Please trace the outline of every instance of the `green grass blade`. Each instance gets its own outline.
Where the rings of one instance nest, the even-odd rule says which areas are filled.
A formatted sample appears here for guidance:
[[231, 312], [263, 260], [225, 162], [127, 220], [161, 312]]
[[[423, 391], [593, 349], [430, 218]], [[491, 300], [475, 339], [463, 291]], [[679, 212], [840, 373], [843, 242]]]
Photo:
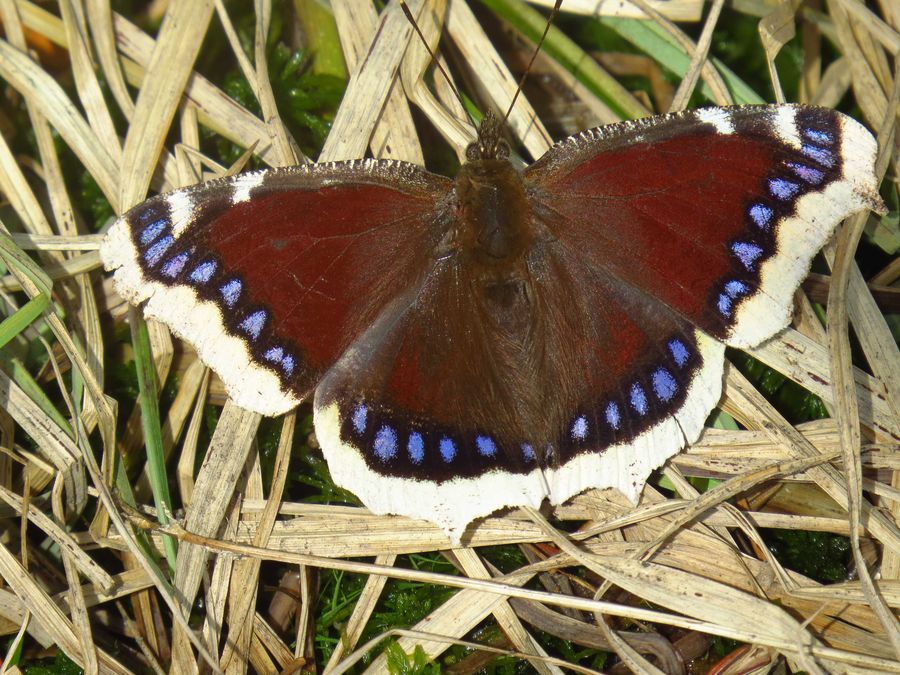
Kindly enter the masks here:
[[69, 436], [73, 438], [73, 431], [69, 422], [59, 411], [45, 392], [41, 385], [32, 376], [19, 359], [10, 357], [7, 353], [0, 352], [0, 366], [7, 375], [24, 391], [33, 402]]
[[[0, 259], [10, 272], [18, 277], [31, 282], [34, 288], [30, 288], [31, 298], [27, 303], [0, 324], [0, 348], [6, 345], [51, 306], [52, 282], [36, 262], [31, 257], [15, 244], [4, 229], [0, 229]], [[8, 353], [0, 352], [0, 366], [56, 424], [68, 434], [72, 435], [71, 425], [58, 410], [39, 384], [20, 361]], [[5, 228], [1, 222], [0, 228]]]
[[41, 293], [29, 301], [12, 315], [8, 317], [0, 323], [0, 349], [27, 328], [31, 323], [41, 316], [43, 312], [49, 305], [49, 296]]
[[334, 16], [329, 7], [318, 0], [294, 0], [294, 6], [299, 21], [303, 28], [307, 43], [307, 47], [313, 56], [312, 69], [315, 74], [334, 76], [343, 80], [348, 80], [348, 74]]
[[[155, 371], [147, 326], [141, 312], [132, 307], [129, 312], [129, 316], [139, 387], [139, 401], [147, 458], [147, 470], [157, 512], [157, 518], [162, 525], [167, 525], [169, 521], [167, 514], [173, 512], [172, 500], [169, 492], [158, 401], [159, 388]], [[176, 541], [166, 535], [163, 540], [167, 558], [173, 573], [177, 554]]]
[[[625, 40], [655, 60], [665, 70], [680, 78], [686, 74], [691, 58], [665, 29], [655, 22], [617, 17], [599, 17], [598, 22], [612, 30]], [[723, 78], [736, 104], [757, 104], [766, 102], [738, 76], [716, 58], [710, 60]], [[706, 98], [712, 101], [712, 94], [708, 86], [701, 82], [699, 89]]]
[[[615, 113], [624, 119], [633, 119], [648, 116], [649, 112], [629, 91], [603, 69], [572, 40], [552, 25], [542, 48], [546, 54], [560, 63]], [[539, 12], [529, 7], [519, 0], [482, 0], [482, 3], [532, 41], [537, 42], [545, 29], [547, 18]]]

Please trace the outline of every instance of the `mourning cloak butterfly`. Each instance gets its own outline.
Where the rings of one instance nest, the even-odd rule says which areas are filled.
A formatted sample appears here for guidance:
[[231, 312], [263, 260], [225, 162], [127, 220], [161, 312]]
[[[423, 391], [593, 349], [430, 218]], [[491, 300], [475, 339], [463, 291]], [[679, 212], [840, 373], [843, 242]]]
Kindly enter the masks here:
[[793, 292], [839, 221], [860, 209], [882, 207], [873, 170], [876, 142], [859, 123], [830, 109], [786, 105], [704, 109], [596, 128], [561, 141], [522, 173], [512, 165], [496, 119], [487, 118], [455, 181], [399, 161], [357, 160], [252, 172], [153, 197], [116, 221], [100, 251], [120, 293], [193, 344], [203, 360], [219, 374], [236, 404], [269, 416], [283, 413], [313, 394], [316, 433], [336, 482], [357, 494], [372, 511], [422, 518], [442, 526], [456, 542], [468, 522], [506, 506], [558, 503], [590, 487], [615, 487], [635, 501], [650, 472], [697, 437], [721, 394], [724, 345], [754, 346], [788, 325]]

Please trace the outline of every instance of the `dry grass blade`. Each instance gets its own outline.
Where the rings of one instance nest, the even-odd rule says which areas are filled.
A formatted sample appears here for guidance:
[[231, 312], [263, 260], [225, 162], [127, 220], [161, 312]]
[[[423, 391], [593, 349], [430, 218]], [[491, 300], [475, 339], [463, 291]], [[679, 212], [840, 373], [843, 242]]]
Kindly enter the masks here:
[[[607, 15], [619, 17], [646, 18], [647, 15], [641, 4], [633, 2], [612, 2], [608, 0], [566, 0], [564, 11], [591, 16]], [[700, 20], [704, 3], [700, 0], [648, 0], [645, 5], [670, 21], [681, 21], [694, 22]], [[540, 4], [549, 8], [553, 6], [555, 0], [535, 0], [535, 4]]]
[[[366, 584], [355, 606], [350, 619], [342, 632], [341, 639], [335, 647], [329, 660], [323, 672], [330, 673], [341, 663], [348, 651], [352, 651], [356, 646], [367, 623], [376, 608], [376, 604], [388, 580], [385, 576], [371, 575], [367, 579]], [[396, 561], [396, 555], [383, 555], [375, 558], [375, 564], [387, 567], [392, 567]]]
[[[250, 622], [255, 614], [256, 594], [246, 589], [257, 589], [259, 582], [260, 561], [254, 560], [237, 561], [231, 580], [232, 595], [229, 601], [231, 617], [232, 636], [236, 634], [242, 636], [245, 643], [250, 641], [252, 626]], [[277, 515], [288, 471], [288, 467], [296, 420], [295, 414], [290, 413], [284, 419], [273, 472], [272, 487], [265, 509], [259, 516], [253, 545], [262, 547], [266, 546]], [[229, 658], [236, 652], [240, 658], [240, 650], [235, 649], [243, 641], [233, 636], [222, 657], [222, 668], [227, 670]], [[242, 617], [243, 625], [234, 620], [235, 616]], [[248, 489], [248, 496], [254, 496]]]
[[192, 69], [194, 59], [199, 51], [201, 43], [197, 38], [198, 28], [202, 34], [213, 13], [213, 0], [198, 0], [194, 2], [178, 2], [171, 6], [161, 29], [157, 44], [147, 68], [147, 75], [135, 105], [135, 110], [123, 148], [122, 167], [126, 168], [125, 180], [121, 182], [119, 203], [125, 210], [144, 198], [161, 149]]
[[120, 58], [117, 52], [112, 19], [113, 13], [110, 4], [101, 0], [87, 0], [85, 4], [85, 11], [87, 15], [87, 22], [90, 27], [93, 42], [104, 76], [119, 107], [128, 119], [132, 117], [134, 110], [134, 105], [126, 86], [120, 62]]
[[[434, 641], [441, 642], [449, 646], [454, 644], [467, 647], [472, 650], [491, 652], [500, 655], [510, 655], [525, 659], [528, 655], [494, 648], [478, 643], [452, 639], [425, 631], [394, 629], [383, 634], [371, 640], [353, 654], [340, 666], [331, 671], [329, 675], [340, 675], [348, 670], [376, 645], [384, 639], [395, 636], [408, 639], [410, 644], [420, 644], [424, 641]], [[599, 671], [577, 665], [556, 658], [546, 658], [541, 660], [550, 665], [561, 665], [575, 672], [590, 675], [599, 675]], [[365, 672], [372, 672], [371, 668]]]
[[[70, 621], [40, 586], [22, 566], [6, 546], [0, 545], [0, 574], [19, 597], [23, 599], [25, 605], [52, 637], [55, 643], [59, 645], [72, 657], [85, 664], [77, 636]], [[105, 652], [99, 651], [100, 663], [106, 672], [127, 674], [131, 672]]]
[[22, 429], [32, 437], [41, 439], [40, 448], [42, 452], [57, 470], [71, 482], [66, 497], [70, 501], [67, 510], [71, 512], [80, 511], [88, 497], [83, 468], [77, 461], [80, 452], [66, 432], [59, 428], [49, 416], [10, 378], [0, 370], [0, 398], [3, 402], [4, 407]]
[[[752, 385], [734, 369], [729, 369], [726, 381], [726, 396], [744, 410], [750, 411], [760, 419], [760, 426], [774, 441], [788, 447], [795, 457], [817, 457], [818, 453], [812, 445], [772, 407]], [[900, 532], [896, 523], [885, 517], [868, 502], [863, 502], [863, 511], [866, 515], [868, 527], [883, 544], [896, 551], [900, 545]], [[845, 509], [848, 504], [847, 487], [844, 478], [827, 465], [813, 468], [809, 470], [817, 484]]]
[[[375, 156], [450, 167], [474, 135], [463, 108], [506, 110], [541, 15], [515, 0], [421, 0], [409, 3], [432, 54], [421, 44], [397, 4], [347, 0], [235, 3], [213, 0], [149, 3], [144, 16], [122, 16], [105, 0], [63, 0], [55, 4], [0, 0], [4, 37], [0, 42], [0, 191], [7, 203], [0, 235], [0, 340], [0, 508], [6, 527], [0, 553], [0, 634], [9, 636], [10, 664], [52, 645], [90, 672], [272, 672], [324, 667], [325, 672], [366, 672], [458, 662], [457, 668], [503, 667], [490, 659], [514, 657], [539, 673], [583, 672], [602, 649], [636, 673], [682, 672], [692, 637], [707, 647], [715, 636], [754, 644], [745, 661], [817, 672], [900, 672], [900, 458], [900, 365], [894, 312], [900, 265], [877, 257], [880, 273], [856, 246], [865, 221], [848, 222], [836, 246], [825, 251], [835, 275], [814, 277], [792, 328], [750, 352], [752, 367], [731, 353], [718, 422], [646, 486], [637, 506], [617, 495], [591, 490], [544, 512], [508, 509], [470, 525], [462, 547], [449, 551], [446, 534], [434, 525], [335, 503], [346, 497], [327, 480], [304, 407], [274, 423], [226, 403], [223, 384], [163, 326], [149, 322], [143, 375], [155, 374], [161, 387], [143, 386], [140, 406], [129, 391], [131, 362], [141, 342], [126, 339], [127, 308], [98, 273], [100, 233], [118, 212], [155, 192], [262, 165], [285, 165], [324, 146], [318, 161]], [[606, 121], [669, 100], [680, 72], [673, 110], [697, 100], [722, 104], [759, 96], [726, 67], [720, 36], [759, 25], [764, 43], [745, 46], [760, 68], [729, 63], [751, 82], [765, 77], [764, 56], [776, 89], [810, 102], [861, 110], [885, 149], [896, 147], [898, 12], [885, 4], [825, 0], [822, 11], [785, 4], [774, 11], [754, 3], [712, 3], [703, 28], [672, 23], [702, 20], [701, 0], [566, 0], [562, 8], [582, 16], [560, 20], [508, 122], [516, 151], [537, 159], [563, 128], [583, 127], [592, 114]], [[781, 539], [815, 532], [851, 538], [858, 578], [829, 584], [771, 550]], [[342, 101], [316, 107], [332, 82], [317, 69], [319, 21], [338, 33], [350, 80]], [[818, 396], [831, 417], [807, 422], [750, 373], [766, 364], [787, 390]], [[635, 69], [624, 84], [598, 67], [593, 32], [639, 54], [599, 54], [599, 61]], [[175, 493], [175, 514], [147, 505], [160, 468]], [[601, 101], [596, 81], [571, 57], [597, 69], [616, 93]], [[778, 49], [803, 63], [801, 81], [773, 60]], [[879, 169], [896, 190], [896, 154], [884, 150]], [[559, 640], [571, 640], [589, 656], [562, 659]], [[636, 93], [629, 88], [654, 75], [669, 87]], [[825, 332], [812, 299], [828, 308]], [[395, 603], [417, 606], [402, 622]], [[146, 446], [159, 448], [160, 458], [145, 462]], [[803, 44], [787, 39], [794, 22]], [[878, 224], [891, 232], [893, 212]]]
[[117, 183], [115, 175], [119, 165], [104, 145], [100, 143], [59, 85], [37, 64], [3, 40], [0, 44], [0, 76], [29, 98], [59, 133], [98, 183], [111, 204], [118, 205], [115, 189]]
[[[374, 40], [352, 74], [340, 108], [318, 161], [330, 161], [363, 156], [374, 128], [389, 95], [405, 49], [413, 35], [413, 30], [397, 3], [393, 3], [383, 12], [376, 30], [372, 35]], [[410, 3], [415, 16], [430, 10], [430, 0], [422, 0], [417, 3]]]
[[[705, 54], [706, 49], [695, 43], [680, 29], [651, 3], [640, 0], [634, 0], [634, 5], [641, 8], [647, 15], [655, 19], [682, 47], [692, 57], [692, 66], [687, 70], [693, 83], [688, 90], [692, 91], [696, 83], [696, 76], [693, 72], [698, 65], [700, 69], [699, 74], [712, 91], [715, 103], [719, 105], [727, 105], [733, 103], [731, 94], [720, 73], [701, 57]], [[707, 21], [707, 26], [714, 26], [716, 17], [714, 10], [710, 15], [713, 21]], [[711, 39], [711, 35], [704, 35], [702, 39]]]
[[[542, 526], [553, 541], [570, 556], [614, 584], [651, 602], [689, 615], [713, 621], [720, 626], [729, 627], [734, 631], [754, 635], [748, 641], [756, 643], [766, 643], [776, 639], [796, 642], [793, 648], [794, 655], [810, 672], [822, 672], [807, 652], [816, 646], [815, 641], [787, 612], [767, 602], [735, 590], [728, 586], [698, 578], [690, 573], [651, 563], [597, 556], [579, 549], [553, 527], [535, 510], [530, 514]], [[747, 626], [747, 616], [756, 618], [753, 626]]]
[[[58, 546], [66, 550], [77, 564], [80, 573], [92, 581], [95, 586], [104, 591], [109, 591], [114, 587], [115, 583], [112, 577], [80, 548], [64, 530], [32, 504], [27, 504], [27, 518], [36, 526], [48, 534]], [[0, 498], [21, 515], [26, 508], [26, 504], [17, 494], [5, 488], [0, 488]]]
[[72, 61], [72, 67], [82, 104], [85, 109], [89, 123], [102, 144], [109, 149], [117, 166], [121, 163], [120, 145], [110, 111], [107, 107], [92, 63], [88, 45], [87, 25], [80, 5], [74, 4], [69, 0], [61, 0], [60, 7], [66, 33], [66, 37]]
[[[185, 525], [193, 531], [209, 536], [218, 531], [227, 507], [231, 500], [234, 488], [243, 469], [259, 422], [259, 416], [241, 409], [229, 403], [223, 410], [204, 462], [193, 488], [192, 499], [185, 518]], [[175, 574], [175, 586], [182, 599], [181, 610], [187, 615], [190, 605], [200, 586], [208, 553], [202, 547], [182, 545], [179, 550], [178, 562]], [[186, 634], [180, 630], [176, 630], [173, 637], [173, 664], [185, 672], [195, 667]]]
[[[833, 405], [835, 396], [828, 365], [828, 351], [826, 347], [791, 329], [787, 329], [777, 337], [747, 352], [829, 403]], [[900, 418], [894, 412], [885, 394], [886, 383], [882, 378], [874, 377], [858, 368], [854, 368], [854, 378], [862, 423], [874, 433], [876, 438], [885, 440], [896, 439], [900, 433]]]
[[[374, 157], [409, 161], [420, 165], [424, 164], [424, 159], [410, 111], [409, 105], [404, 96], [400, 85], [396, 80], [392, 86], [378, 124], [373, 133], [370, 146]], [[347, 0], [336, 0], [331, 4], [349, 70], [355, 70], [360, 62], [364, 59], [371, 35], [376, 32], [379, 20], [378, 14], [374, 7], [367, 3], [360, 4]]]
[[[53, 236], [53, 231], [41, 208], [41, 205], [31, 189], [25, 176], [5, 139], [0, 136], [0, 188], [25, 228], [34, 235]], [[17, 245], [22, 245], [16, 240]]]
[[712, 39], [714, 30], [724, 4], [723, 0], [716, 0], [711, 5], [701, 36], [691, 57], [691, 62], [686, 75], [682, 80], [674, 96], [669, 111], [673, 112], [683, 110], [687, 105], [688, 101], [692, 94], [705, 64]]
[[[546, 658], [546, 652], [527, 631], [504, 598], [485, 593], [459, 593], [441, 607], [419, 622], [418, 627], [447, 636], [462, 638], [477, 626], [489, 613], [493, 614], [498, 624], [518, 652]], [[491, 578], [488, 569], [473, 549], [462, 548], [454, 551], [454, 558], [463, 571], [471, 578]], [[530, 660], [533, 669], [542, 674], [561, 673], [559, 668], [540, 659]], [[434, 658], [450, 646], [445, 641], [421, 645], [428, 655]], [[384, 654], [369, 667], [372, 672], [377, 672], [384, 661]], [[529, 579], [529, 575], [520, 575], [515, 582], [525, 584]], [[410, 650], [415, 644], [405, 644], [401, 639], [400, 646]]]
[[[478, 73], [490, 99], [490, 105], [499, 112], [505, 111], [516, 92], [517, 83], [470, 9], [464, 3], [451, 3], [447, 25], [449, 34], [464, 60], [473, 73]], [[524, 96], [520, 95], [509, 117], [510, 128], [535, 159], [543, 154], [553, 142], [549, 134]]]
[[782, 3], [760, 21], [758, 30], [760, 34], [761, 41], [766, 53], [766, 59], [777, 103], [785, 103], [785, 98], [775, 63], [775, 58], [783, 46], [795, 37], [794, 7], [789, 3]]
[[612, 648], [620, 659], [631, 671], [640, 675], [665, 675], [663, 671], [657, 668], [651, 663], [645, 659], [621, 637], [607, 625], [605, 620], [602, 615], [598, 617], [597, 624], [603, 634], [609, 642]]
[[[865, 216], [860, 214], [850, 219], [839, 235], [833, 260], [834, 270], [829, 296], [827, 325], [831, 350], [832, 373], [835, 381], [837, 421], [844, 453], [844, 463], [847, 476], [851, 530], [850, 537], [854, 559], [864, 593], [893, 645], [896, 655], [900, 660], [900, 622], [885, 602], [874, 583], [866, 561], [862, 554], [858, 526], [861, 517], [862, 473], [859, 452], [861, 441], [858, 406], [854, 391], [848, 325], [849, 314], [847, 296], [852, 269], [855, 265], [853, 258], [865, 225]], [[896, 127], [896, 111], [900, 94], [900, 79], [896, 79], [879, 139], [882, 147], [894, 136]], [[887, 163], [883, 158], [879, 167], [882, 173]], [[900, 72], [899, 67], [895, 72], [895, 79]]]

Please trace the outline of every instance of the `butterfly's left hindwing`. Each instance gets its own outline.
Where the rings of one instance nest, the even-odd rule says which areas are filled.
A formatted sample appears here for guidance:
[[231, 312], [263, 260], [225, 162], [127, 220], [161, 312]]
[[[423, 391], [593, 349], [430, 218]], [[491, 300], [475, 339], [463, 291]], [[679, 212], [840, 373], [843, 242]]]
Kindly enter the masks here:
[[561, 142], [524, 173], [536, 208], [549, 230], [602, 268], [667, 304], [709, 334], [739, 348], [757, 344], [788, 324], [793, 293], [808, 271], [812, 259], [842, 219], [859, 210], [880, 205], [873, 168], [876, 146], [873, 138], [859, 123], [833, 110], [789, 105], [705, 109], [619, 124], [588, 131]]
[[161, 320], [196, 347], [201, 358], [221, 376], [231, 397], [243, 407], [268, 415], [288, 411], [307, 395], [332, 364], [393, 299], [420, 281], [440, 233], [440, 199], [447, 194], [451, 182], [403, 162], [358, 161], [277, 169], [244, 174], [155, 197], [132, 209], [115, 223], [100, 252], [108, 269], [115, 269], [115, 284], [119, 293], [134, 303], [146, 301], [146, 314]]

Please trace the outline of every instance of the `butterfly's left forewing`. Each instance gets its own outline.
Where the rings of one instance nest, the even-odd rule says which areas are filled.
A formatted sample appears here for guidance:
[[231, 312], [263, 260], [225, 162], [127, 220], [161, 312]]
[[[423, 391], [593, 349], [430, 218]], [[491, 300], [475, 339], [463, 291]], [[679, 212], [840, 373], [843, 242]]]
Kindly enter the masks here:
[[394, 299], [421, 282], [444, 228], [440, 222], [450, 182], [407, 163], [366, 160], [268, 170], [245, 174], [154, 197], [131, 210], [115, 223], [100, 252], [108, 269], [115, 269], [116, 290], [133, 303], [146, 301], [146, 315], [160, 319], [196, 347], [201, 358], [221, 376], [231, 397], [241, 406], [265, 414], [278, 414], [296, 406], [355, 339]]

